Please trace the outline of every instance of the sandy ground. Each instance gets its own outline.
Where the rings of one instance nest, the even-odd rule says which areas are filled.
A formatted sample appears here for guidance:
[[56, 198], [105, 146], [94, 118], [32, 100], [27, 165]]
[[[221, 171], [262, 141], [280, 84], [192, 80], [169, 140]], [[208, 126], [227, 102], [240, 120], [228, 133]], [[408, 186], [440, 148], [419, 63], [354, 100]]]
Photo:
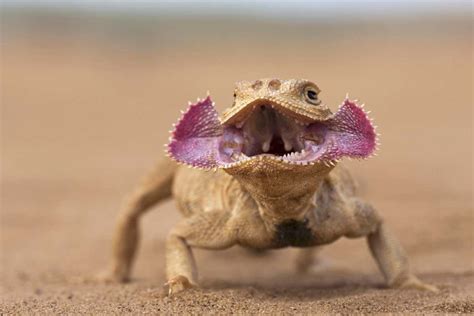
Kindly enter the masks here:
[[[472, 197], [472, 50], [469, 31], [455, 29], [449, 34], [404, 36], [392, 33], [387, 36], [347, 38], [322, 43], [302, 43], [288, 47], [274, 43], [248, 43], [244, 45], [205, 47], [195, 44], [192, 50], [135, 50], [91, 44], [80, 39], [74, 41], [31, 38], [6, 41], [2, 50], [2, 171], [1, 256], [2, 268], [0, 313], [103, 313], [110, 314], [133, 313], [273, 313], [436, 312], [474, 312], [473, 202]], [[422, 279], [439, 287], [439, 293], [386, 289], [364, 240], [341, 240], [323, 250], [327, 264], [304, 276], [295, 275], [293, 265], [294, 249], [272, 251], [262, 256], [255, 256], [237, 248], [218, 252], [196, 251], [202, 287], [174, 297], [164, 297], [161, 286], [164, 282], [164, 238], [179, 216], [172, 201], [157, 207], [142, 220], [143, 238], [131, 284], [109, 285], [81, 282], [82, 276], [91, 276], [105, 267], [109, 253], [113, 222], [124, 196], [163, 154], [162, 147], [168, 137], [168, 130], [188, 101], [204, 95], [209, 88], [221, 110], [230, 102], [234, 81], [268, 76], [309, 78], [317, 82], [323, 90], [321, 97], [335, 109], [346, 93], [365, 102], [380, 128], [382, 145], [378, 158], [348, 164], [361, 181], [363, 195], [377, 206], [409, 253], [414, 270]]]

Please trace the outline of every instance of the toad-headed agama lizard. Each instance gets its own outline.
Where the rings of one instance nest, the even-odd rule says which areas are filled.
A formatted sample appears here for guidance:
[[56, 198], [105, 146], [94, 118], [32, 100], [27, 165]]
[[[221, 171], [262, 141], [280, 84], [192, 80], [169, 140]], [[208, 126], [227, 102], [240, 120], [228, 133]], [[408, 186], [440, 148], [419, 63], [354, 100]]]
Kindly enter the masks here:
[[139, 238], [139, 219], [151, 206], [173, 196], [184, 218], [170, 231], [166, 241], [166, 272], [170, 294], [198, 285], [196, 264], [192, 252], [192, 248], [223, 249], [236, 245], [261, 250], [288, 247], [301, 247], [296, 268], [305, 272], [311, 264], [314, 252], [319, 246], [331, 243], [343, 236], [350, 238], [366, 237], [371, 251], [389, 287], [414, 288], [436, 291], [435, 287], [422, 282], [410, 272], [407, 255], [375, 209], [356, 195], [356, 186], [347, 171], [338, 162], [343, 158], [368, 158], [376, 150], [377, 136], [371, 121], [362, 107], [347, 96], [335, 114], [319, 99], [320, 89], [308, 80], [292, 79], [288, 80], [263, 79], [250, 82], [237, 82], [232, 106], [225, 111], [220, 119], [210, 97], [190, 105], [175, 126], [166, 150], [171, 159], [161, 162], [132, 195], [119, 217], [114, 235], [112, 262], [105, 276], [105, 280], [126, 281], [129, 277]]

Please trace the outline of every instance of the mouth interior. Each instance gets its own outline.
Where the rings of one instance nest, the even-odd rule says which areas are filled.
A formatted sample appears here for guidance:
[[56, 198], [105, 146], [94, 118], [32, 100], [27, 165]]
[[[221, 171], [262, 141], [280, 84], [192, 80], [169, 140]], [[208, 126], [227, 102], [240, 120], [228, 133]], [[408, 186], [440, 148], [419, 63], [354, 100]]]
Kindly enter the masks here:
[[278, 157], [284, 160], [306, 162], [313, 160], [323, 147], [326, 139], [326, 127], [321, 123], [316, 122], [310, 124], [299, 121], [296, 117], [291, 117], [279, 111], [277, 107], [269, 104], [255, 106], [252, 111], [245, 119], [230, 126], [225, 126], [223, 140], [221, 143], [221, 153], [229, 157], [233, 161], [239, 161], [262, 155]]
[[[281, 137], [282, 136], [276, 135], [275, 135], [272, 140], [270, 144], [269, 150], [265, 153], [277, 156], [283, 156], [286, 154], [300, 151], [303, 148], [296, 148], [288, 150], [285, 147], [285, 143]], [[262, 152], [258, 154], [263, 154], [265, 151], [262, 149], [263, 152]]]

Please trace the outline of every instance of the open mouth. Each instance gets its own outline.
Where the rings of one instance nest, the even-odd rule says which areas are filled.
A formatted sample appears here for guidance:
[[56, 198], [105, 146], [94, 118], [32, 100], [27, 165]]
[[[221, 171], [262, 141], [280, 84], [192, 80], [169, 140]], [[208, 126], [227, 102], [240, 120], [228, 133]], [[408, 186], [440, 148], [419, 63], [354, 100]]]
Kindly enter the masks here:
[[249, 157], [255, 156], [261, 154], [266, 154], [278, 156], [285, 156], [294, 153], [300, 152], [305, 148], [304, 139], [305, 133], [304, 128], [304, 124], [283, 114], [277, 110], [274, 105], [257, 105], [253, 110], [249, 117], [244, 121], [239, 124], [241, 127], [241, 135], [244, 140], [242, 148], [242, 153]]
[[191, 105], [175, 127], [168, 145], [168, 153], [176, 161], [200, 168], [229, 168], [250, 162], [255, 159], [270, 159], [284, 164], [305, 165], [322, 163], [328, 166], [345, 156], [357, 158], [366, 158], [374, 152], [376, 144], [376, 135], [373, 127], [364, 110], [353, 102], [346, 99], [337, 112], [322, 120], [314, 120], [309, 117], [304, 117], [290, 111], [282, 105], [266, 100], [259, 100], [245, 107], [238, 120], [223, 124], [219, 121], [218, 116], [210, 97]]
[[296, 118], [282, 112], [277, 104], [266, 103], [253, 105], [251, 111], [244, 120], [233, 125], [224, 127], [223, 133], [225, 141], [221, 142], [221, 152], [238, 162], [258, 156], [266, 156], [282, 161], [308, 163], [313, 160], [310, 156], [315, 156], [324, 145], [326, 133], [326, 129], [324, 125], [317, 122], [312, 124], [306, 123]]

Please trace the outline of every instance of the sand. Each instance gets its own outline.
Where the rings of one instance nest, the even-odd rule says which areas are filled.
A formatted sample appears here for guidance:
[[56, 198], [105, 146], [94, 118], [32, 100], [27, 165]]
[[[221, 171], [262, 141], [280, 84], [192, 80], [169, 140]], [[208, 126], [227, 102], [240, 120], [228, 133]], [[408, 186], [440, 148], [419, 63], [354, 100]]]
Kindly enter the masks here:
[[[80, 37], [69, 39], [36, 36], [8, 38], [2, 48], [2, 161], [1, 260], [2, 264], [0, 313], [9, 314], [63, 314], [182, 313], [203, 314], [253, 313], [284, 314], [393, 312], [440, 313], [474, 312], [474, 274], [472, 176], [472, 49], [469, 30], [462, 24], [447, 33], [437, 33], [435, 24], [430, 30], [412, 34], [395, 32], [374, 36], [343, 37], [318, 43], [293, 42], [290, 48], [274, 42], [231, 43], [225, 40], [211, 48], [186, 41], [187, 48], [140, 49], [92, 42]], [[387, 289], [363, 239], [339, 241], [323, 249], [324, 264], [303, 276], [295, 274], [293, 261], [296, 249], [286, 249], [255, 255], [238, 248], [215, 252], [196, 250], [202, 288], [166, 298], [161, 287], [164, 282], [164, 237], [180, 216], [171, 201], [154, 208], [142, 220], [143, 237], [131, 283], [125, 284], [98, 284], [82, 280], [104, 269], [108, 260], [113, 223], [124, 197], [163, 154], [162, 147], [168, 137], [167, 132], [189, 100], [205, 94], [208, 89], [221, 109], [230, 103], [234, 81], [268, 76], [309, 78], [316, 81], [323, 90], [321, 97], [335, 109], [347, 92], [366, 103], [382, 133], [382, 146], [377, 158], [348, 164], [361, 183], [362, 194], [377, 207], [408, 252], [415, 272], [422, 279], [439, 287], [440, 293]]]

